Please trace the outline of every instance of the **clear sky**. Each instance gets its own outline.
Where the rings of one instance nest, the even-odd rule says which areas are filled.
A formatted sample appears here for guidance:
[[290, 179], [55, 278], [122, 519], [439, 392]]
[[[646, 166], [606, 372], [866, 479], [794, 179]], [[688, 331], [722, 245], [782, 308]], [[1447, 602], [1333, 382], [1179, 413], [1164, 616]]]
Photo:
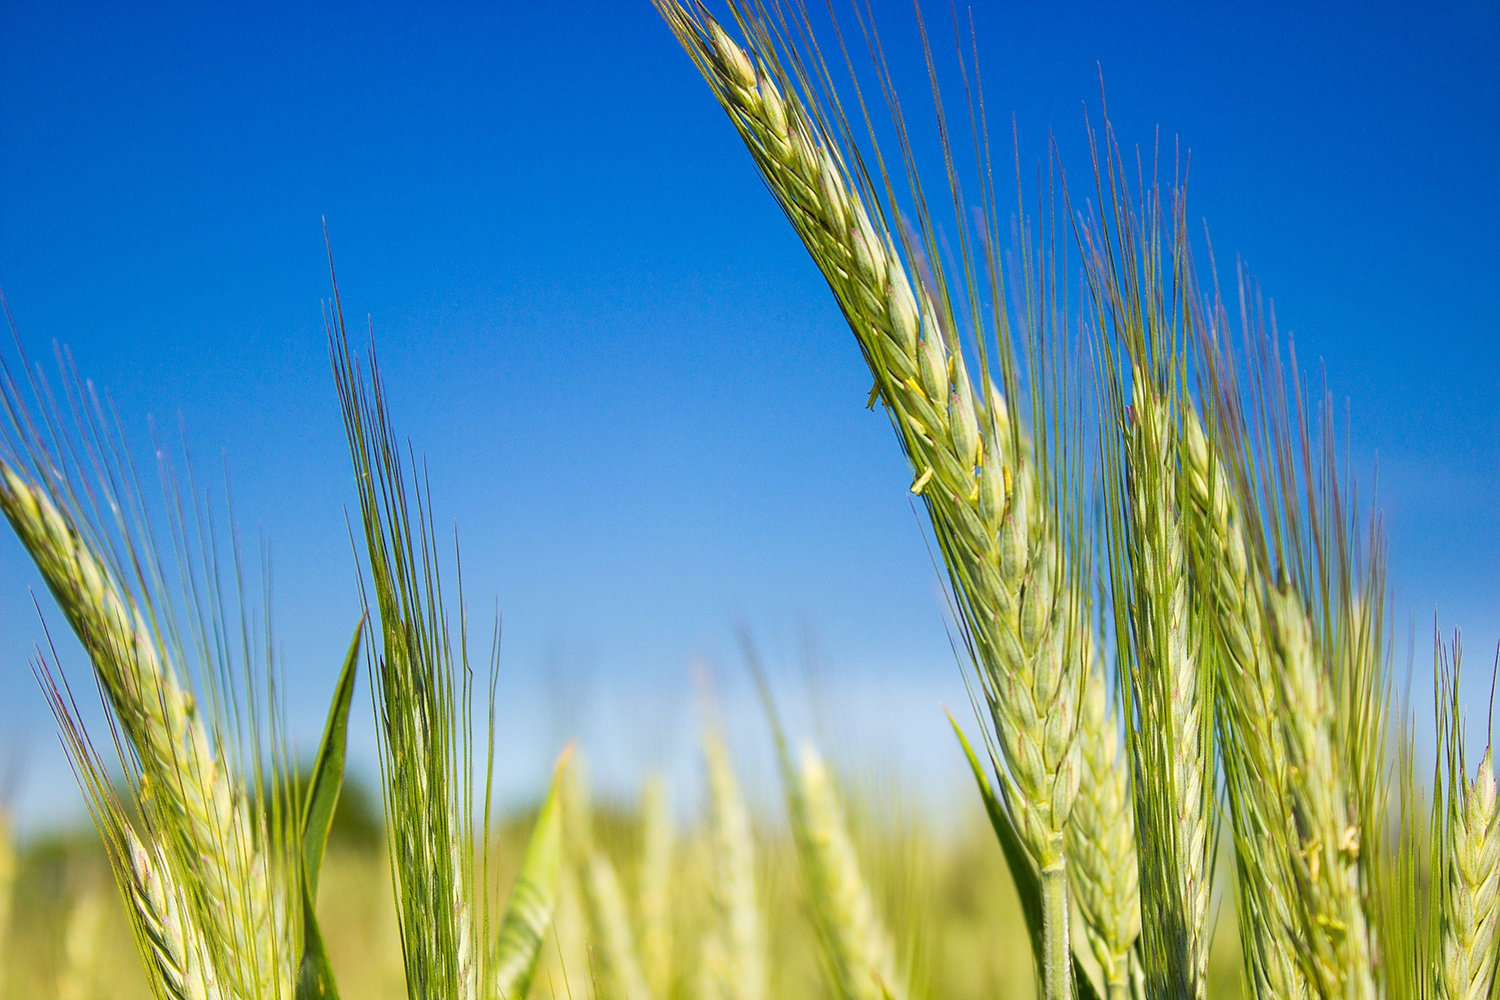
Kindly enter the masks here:
[[[446, 5], [8, 3], [0, 8], [0, 281], [27, 351], [44, 358], [62, 342], [143, 440], [148, 414], [173, 435], [181, 421], [206, 480], [227, 466], [243, 534], [271, 543], [276, 616], [294, 724], [311, 744], [358, 610], [345, 510], [355, 502], [321, 321], [329, 286], [321, 219], [327, 219], [347, 315], [373, 324], [398, 427], [428, 459], [439, 523], [458, 524], [473, 615], [504, 609], [501, 784], [511, 796], [534, 792], [564, 731], [581, 730], [608, 772], [686, 758], [694, 659], [712, 663], [732, 697], [743, 693], [733, 623], [746, 620], [791, 679], [813, 634], [833, 714], [847, 697], [846, 724], [912, 761], [948, 760], [939, 702], [964, 698], [943, 625], [938, 583], [906, 492], [909, 478], [886, 420], [863, 409], [869, 376], [824, 284], [758, 180], [733, 130], [647, 1]], [[974, 4], [973, 14], [991, 116], [1014, 117], [1024, 172], [1033, 176], [1052, 133], [1072, 174], [1085, 172], [1084, 106], [1097, 116], [1101, 68], [1121, 141], [1191, 149], [1191, 216], [1207, 220], [1219, 260], [1247, 259], [1305, 360], [1320, 359], [1349, 423], [1357, 464], [1379, 470], [1400, 639], [1416, 618], [1419, 688], [1433, 615], [1466, 631], [1473, 704], [1479, 706], [1500, 632], [1500, 107], [1500, 6], [1491, 0], [1418, 4]], [[59, 816], [75, 794], [26, 659], [41, 633], [28, 589], [37, 579], [15, 541], [0, 538], [0, 748], [26, 816]], [[934, 148], [909, 4], [874, 4], [918, 143]], [[951, 47], [950, 13], [931, 4], [939, 44]], [[368, 722], [354, 738], [365, 767], [373, 758]]]

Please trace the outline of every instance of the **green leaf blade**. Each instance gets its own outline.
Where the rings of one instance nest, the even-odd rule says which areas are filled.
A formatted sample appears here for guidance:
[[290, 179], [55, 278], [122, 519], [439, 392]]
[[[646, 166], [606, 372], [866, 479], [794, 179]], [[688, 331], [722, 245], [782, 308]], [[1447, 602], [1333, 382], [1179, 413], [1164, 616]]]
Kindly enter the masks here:
[[502, 921], [495, 947], [493, 966], [496, 994], [505, 1000], [521, 1000], [529, 989], [537, 968], [544, 936], [551, 923], [557, 902], [557, 884], [562, 855], [561, 787], [571, 751], [571, 746], [558, 761], [549, 793], [539, 812]]

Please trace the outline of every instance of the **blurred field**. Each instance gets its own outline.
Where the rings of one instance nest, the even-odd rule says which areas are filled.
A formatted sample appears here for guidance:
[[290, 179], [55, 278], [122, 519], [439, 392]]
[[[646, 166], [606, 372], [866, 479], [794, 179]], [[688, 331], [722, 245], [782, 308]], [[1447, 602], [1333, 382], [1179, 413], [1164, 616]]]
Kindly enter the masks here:
[[[853, 810], [866, 876], [879, 890], [886, 918], [910, 960], [916, 996], [963, 1000], [1021, 1000], [1035, 995], [1024, 926], [993, 834], [971, 808], [954, 832], [937, 835], [919, 815], [889, 816], [889, 810]], [[150, 997], [118, 895], [92, 829], [21, 844], [1, 981], [5, 999], [146, 1000]], [[368, 798], [355, 786], [340, 814], [324, 870], [318, 910], [344, 997], [395, 1000], [404, 996], [401, 954], [382, 836], [369, 811]], [[761, 824], [762, 882], [769, 924], [771, 996], [827, 997], [791, 843], [785, 831]], [[697, 829], [678, 830], [671, 890], [673, 922], [673, 1000], [696, 996], [697, 933], [707, 908], [703, 843]], [[531, 995], [592, 998], [589, 947], [576, 885], [568, 878], [557, 922]], [[595, 837], [614, 859], [635, 901], [642, 833], [633, 807], [600, 806], [594, 815]], [[503, 903], [531, 826], [530, 814], [508, 818], [493, 837], [490, 864], [493, 897]], [[1229, 999], [1239, 995], [1237, 943], [1232, 912], [1226, 905], [1218, 922], [1210, 995]]]

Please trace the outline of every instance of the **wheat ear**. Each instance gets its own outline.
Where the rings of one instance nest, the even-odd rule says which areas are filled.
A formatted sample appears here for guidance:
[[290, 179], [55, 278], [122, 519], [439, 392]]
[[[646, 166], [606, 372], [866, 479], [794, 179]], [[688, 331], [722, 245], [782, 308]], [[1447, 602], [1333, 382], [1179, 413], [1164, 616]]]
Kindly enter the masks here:
[[702, 737], [709, 782], [711, 865], [709, 884], [717, 921], [705, 939], [705, 1000], [764, 1000], [766, 993], [766, 957], [765, 924], [756, 881], [756, 850], [751, 819], [728, 753], [718, 733], [707, 729]]
[[5, 997], [7, 992], [3, 984], [7, 981], [9, 971], [5, 963], [6, 954], [3, 944], [8, 940], [17, 872], [17, 858], [9, 812], [0, 806], [0, 998]]
[[140, 765], [142, 793], [165, 836], [184, 854], [179, 863], [192, 878], [213, 954], [234, 990], [253, 996], [273, 996], [289, 987], [290, 947], [278, 947], [266, 860], [257, 849], [253, 826], [241, 789], [214, 753], [195, 699], [179, 680], [176, 667], [130, 595], [48, 496], [0, 461], [0, 505], [85, 648]]
[[1339, 707], [1301, 598], [1287, 587], [1273, 588], [1267, 594], [1272, 654], [1280, 686], [1279, 716], [1287, 754], [1287, 797], [1297, 839], [1290, 863], [1296, 884], [1291, 903], [1301, 937], [1302, 968], [1313, 990], [1326, 1000], [1375, 998], [1378, 994], [1373, 974], [1372, 932], [1365, 909], [1365, 891], [1360, 864], [1362, 846], [1359, 819], [1351, 807], [1353, 790], [1346, 779], [1337, 740]]
[[1135, 821], [1128, 766], [1123, 754], [1120, 716], [1109, 703], [1106, 679], [1091, 633], [1079, 641], [1090, 662], [1090, 678], [1083, 697], [1080, 730], [1083, 770], [1079, 793], [1070, 819], [1068, 833], [1069, 871], [1076, 901], [1084, 921], [1086, 939], [1101, 968], [1107, 1000], [1123, 1000], [1129, 996], [1131, 955], [1140, 932], [1139, 866], [1135, 840]]
[[1444, 1000], [1487, 1000], [1493, 995], [1500, 958], [1500, 807], [1491, 746], [1487, 746], [1472, 779], [1467, 779], [1464, 728], [1459, 692], [1462, 649], [1457, 634], [1450, 646], [1435, 636], [1438, 689], [1438, 728], [1442, 750], [1436, 791], [1434, 875], [1441, 880], [1435, 894], [1441, 932], [1437, 971], [1438, 995]]
[[1484, 1000], [1492, 996], [1500, 950], [1500, 811], [1497, 807], [1497, 788], [1491, 748], [1487, 748], [1471, 783], [1460, 780], [1449, 809], [1447, 888], [1444, 903], [1443, 981], [1446, 1000]]
[[1164, 400], [1153, 377], [1137, 368], [1131, 387], [1132, 411], [1117, 412], [1124, 482], [1115, 494], [1117, 534], [1112, 555], [1118, 635], [1128, 672], [1129, 739], [1141, 867], [1141, 896], [1152, 901], [1142, 916], [1146, 976], [1153, 992], [1176, 997], [1205, 997], [1212, 868], [1213, 720], [1211, 673], [1201, 667], [1201, 627], [1192, 592], [1181, 523], [1176, 412]]
[[838, 994], [842, 1000], [905, 1000], [905, 982], [898, 976], [894, 947], [864, 879], [839, 798], [826, 765], [814, 749], [804, 745], [801, 756], [794, 824], [814, 911]]
[[[707, 13], [693, 18], [676, 0], [656, 0], [659, 8], [735, 125], [766, 182], [830, 286], [874, 376], [877, 393], [888, 408], [914, 476], [912, 493], [923, 496], [956, 594], [1006, 766], [1001, 780], [1020, 835], [1041, 874], [1046, 907], [1043, 975], [1051, 997], [1064, 996], [1072, 973], [1068, 942], [1065, 831], [1080, 779], [1077, 710], [1084, 678], [1079, 655], [1070, 655], [1068, 634], [1078, 605], [1054, 510], [1053, 467], [1030, 450], [1001, 393], [984, 377], [978, 390], [969, 377], [940, 276], [931, 292], [912, 282], [876, 200], [796, 96], [765, 31], [757, 38], [752, 60]], [[1001, 337], [1002, 362], [1009, 345]]]
[[1195, 579], [1199, 579], [1218, 654], [1220, 746], [1237, 861], [1237, 895], [1241, 943], [1250, 989], [1259, 1000], [1296, 1000], [1306, 995], [1307, 984], [1299, 966], [1288, 891], [1292, 882], [1286, 859], [1292, 849], [1285, 806], [1286, 764], [1284, 742], [1277, 725], [1278, 690], [1265, 633], [1262, 596], [1265, 586], [1259, 565], [1248, 550], [1243, 517], [1234, 485], [1198, 414], [1190, 409], [1183, 420], [1182, 461]]
[[594, 837], [592, 810], [583, 761], [578, 759], [564, 782], [564, 827], [577, 874], [583, 905], [591, 935], [589, 948], [593, 960], [586, 969], [564, 971], [569, 975], [590, 975], [594, 980], [595, 993], [606, 1000], [651, 1000], [652, 994], [645, 973], [627, 899], [616, 868]]

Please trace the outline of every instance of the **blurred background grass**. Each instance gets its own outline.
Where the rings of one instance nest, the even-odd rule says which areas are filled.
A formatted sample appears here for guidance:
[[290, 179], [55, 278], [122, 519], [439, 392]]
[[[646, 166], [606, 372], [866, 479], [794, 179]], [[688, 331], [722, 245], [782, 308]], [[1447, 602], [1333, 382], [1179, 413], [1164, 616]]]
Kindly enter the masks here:
[[[952, 805], [961, 818], [927, 816], [869, 775], [849, 781], [851, 822], [867, 878], [876, 889], [885, 917], [911, 968], [915, 995], [960, 1000], [1020, 1000], [1034, 996], [1032, 964], [1024, 926], [998, 844], [972, 801]], [[105, 856], [91, 828], [40, 836], [19, 845], [10, 924], [3, 946], [3, 997], [67, 1000], [146, 1000], [150, 996]], [[364, 787], [351, 781], [340, 804], [320, 889], [319, 915], [343, 997], [388, 1000], [405, 997], [399, 941], [378, 806]], [[822, 973], [791, 841], [779, 818], [761, 812], [758, 825], [761, 879], [771, 961], [768, 996], [831, 997]], [[667, 1000], [695, 996], [698, 937], [708, 904], [703, 823], [694, 816], [678, 823], [672, 880], [673, 986]], [[594, 998], [585, 917], [570, 875], [531, 996]], [[632, 902], [638, 901], [642, 831], [637, 802], [601, 802], [594, 809], [594, 836], [616, 864]], [[534, 814], [528, 811], [506, 816], [491, 833], [490, 864], [493, 898], [502, 901], [519, 866]], [[1239, 997], [1239, 954], [1231, 901], [1223, 901], [1211, 967], [1211, 996]]]

